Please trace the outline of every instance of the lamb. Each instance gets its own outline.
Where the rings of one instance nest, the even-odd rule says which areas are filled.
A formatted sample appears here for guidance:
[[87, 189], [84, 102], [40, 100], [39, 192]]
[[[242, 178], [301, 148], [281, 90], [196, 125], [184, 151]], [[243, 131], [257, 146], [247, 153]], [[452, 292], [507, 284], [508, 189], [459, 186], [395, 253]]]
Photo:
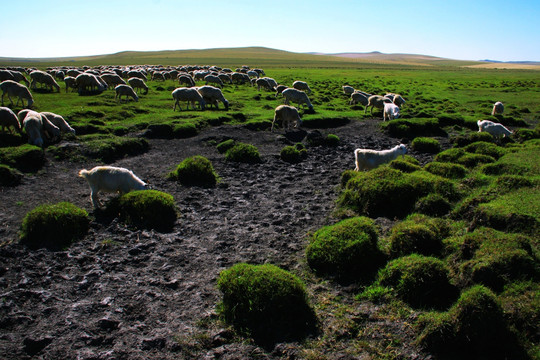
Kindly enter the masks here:
[[60, 87], [56, 81], [54, 80], [53, 76], [43, 71], [37, 70], [35, 70], [30, 73], [30, 77], [32, 80], [30, 84], [30, 89], [36, 88], [37, 83], [44, 84], [50, 88], [52, 90], [54, 86], [59, 93], [60, 91]]
[[122, 96], [126, 96], [126, 102], [128, 101], [128, 97], [132, 97], [136, 103], [139, 99], [137, 94], [135, 92], [131, 86], [122, 84], [115, 87], [115, 91], [116, 95], [115, 94], [115, 99], [118, 99], [121, 103]]
[[343, 92], [344, 94], [349, 96], [355, 92], [355, 90], [352, 86], [344, 85], [343, 87], [342, 85]]
[[363, 94], [360, 92], [353, 92], [351, 95], [349, 104], [352, 105], [359, 103], [361, 103], [363, 106], [367, 106], [368, 104], [368, 97], [367, 97]]
[[102, 74], [101, 77], [106, 83], [109, 87], [114, 87], [118, 85], [125, 85], [126, 83], [121, 77], [116, 74], [112, 74], [106, 73], [107, 74]]
[[[195, 102], [198, 102], [201, 110], [205, 110], [205, 102], [203, 98], [199, 93], [196, 88], [187, 88], [183, 87], [181, 88], [177, 88], [172, 92], [172, 96], [175, 101], [174, 108], [173, 106], [173, 111], [175, 110], [177, 105], [181, 109], [179, 102], [182, 101], [190, 102], [194, 110], [195, 108]], [[188, 111], [189, 105], [186, 108]]]
[[132, 77], [127, 80], [127, 81], [130, 86], [135, 90], [138, 89], [142, 89], [145, 91], [142, 93], [146, 95], [148, 92], [148, 87], [145, 82], [140, 78], [136, 77]]
[[296, 89], [290, 88], [283, 90], [282, 94], [285, 99], [285, 104], [288, 105], [291, 101], [297, 103], [299, 107], [300, 106], [304, 104], [307, 105], [310, 110], [313, 110], [313, 107], [306, 93], [302, 91]]
[[407, 148], [404, 144], [400, 144], [392, 148], [393, 149], [379, 151], [370, 149], [358, 149], [354, 150], [355, 160], [356, 168], [355, 166], [355, 171], [366, 170], [374, 169], [380, 165], [387, 163], [395, 159], [400, 155], [404, 156], [407, 152]]
[[492, 110], [492, 114], [493, 116], [497, 114], [502, 115], [504, 111], [504, 106], [502, 102], [499, 101], [495, 103]]
[[373, 108], [376, 107], [376, 108], [384, 110], [384, 103], [390, 103], [393, 101], [388, 98], [378, 95], [373, 95], [368, 98], [368, 103], [366, 107], [365, 108], [365, 113], [367, 112], [367, 108], [371, 106], [371, 114], [373, 114]]
[[294, 81], [292, 85], [293, 88], [299, 90], [301, 90], [308, 93], [309, 94], [311, 94], [311, 90], [307, 83], [303, 81]]
[[125, 168], [108, 166], [97, 166], [90, 170], [83, 169], [79, 171], [79, 176], [87, 180], [91, 190], [90, 198], [94, 208], [100, 208], [100, 202], [98, 196], [99, 191], [124, 194], [134, 190], [146, 190], [148, 185], [135, 175], [132, 171]]
[[2, 96], [1, 101], [2, 107], [4, 104], [4, 95], [7, 93], [9, 99], [13, 106], [13, 102], [10, 96], [17, 96], [18, 98], [16, 105], [18, 105], [20, 100], [22, 102], [22, 106], [24, 106], [24, 99], [26, 99], [28, 108], [32, 106], [33, 102], [33, 98], [30, 92], [27, 87], [12, 80], [7, 80], [0, 83], [0, 88], [2, 91]]
[[221, 79], [218, 76], [214, 75], [207, 75], [204, 78], [205, 83], [206, 81], [206, 85], [208, 85], [208, 83], [212, 83], [221, 88], [223, 87], [223, 83]]
[[50, 112], [41, 112], [41, 114], [45, 116], [50, 122], [60, 129], [61, 132], [68, 132], [74, 135], [76, 134], [76, 130], [72, 128], [63, 117], [57, 114]]
[[479, 132], [487, 132], [497, 139], [504, 137], [509, 136], [513, 134], [513, 132], [508, 129], [504, 126], [502, 124], [493, 122], [488, 120], [479, 120], [477, 123], [479, 128]]
[[197, 90], [203, 98], [205, 102], [211, 105], [215, 105], [216, 109], [219, 109], [218, 105], [218, 101], [220, 101], [224, 104], [225, 110], [229, 110], [229, 103], [224, 97], [222, 93], [221, 89], [212, 86], [206, 85], [198, 88]]
[[272, 123], [271, 132], [273, 132], [274, 125], [277, 120], [280, 120], [283, 128], [285, 129], [289, 129], [294, 121], [295, 122], [294, 127], [300, 127], [302, 121], [299, 114], [297, 109], [295, 107], [287, 105], [279, 105], [275, 110], [274, 119]]
[[386, 119], [392, 120], [396, 119], [400, 116], [399, 107], [393, 103], [384, 103], [383, 117], [383, 121], [386, 121]]
[[9, 129], [10, 133], [14, 133], [13, 132], [11, 128], [15, 129], [18, 133], [22, 132], [20, 124], [16, 114], [9, 108], [7, 107], [0, 107], [0, 124], [2, 127], [2, 131], [4, 132], [6, 131], [6, 127]]

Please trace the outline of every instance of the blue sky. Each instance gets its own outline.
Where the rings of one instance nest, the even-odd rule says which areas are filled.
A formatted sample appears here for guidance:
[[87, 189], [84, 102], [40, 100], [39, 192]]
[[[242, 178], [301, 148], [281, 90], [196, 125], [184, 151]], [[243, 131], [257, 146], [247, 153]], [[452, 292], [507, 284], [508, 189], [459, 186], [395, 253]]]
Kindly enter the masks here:
[[261, 46], [296, 52], [370, 52], [423, 54], [463, 60], [491, 59], [505, 61], [540, 61], [540, 0], [508, 1], [486, 0], [420, 0], [402, 1], [336, 0], [331, 1], [259, 0], [200, 1], [168, 0], [21, 0], [5, 2], [0, 5], [3, 30], [0, 34], [0, 57], [54, 57], [108, 54], [126, 50], [137, 50], [141, 51]]

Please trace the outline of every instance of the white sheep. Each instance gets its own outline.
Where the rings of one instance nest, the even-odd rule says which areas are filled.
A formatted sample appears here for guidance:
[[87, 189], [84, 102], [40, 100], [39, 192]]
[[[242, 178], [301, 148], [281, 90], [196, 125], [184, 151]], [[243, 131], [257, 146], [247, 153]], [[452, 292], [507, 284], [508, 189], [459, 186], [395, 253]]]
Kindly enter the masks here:
[[217, 76], [221, 79], [223, 83], [232, 84], [232, 80], [230, 75], [225, 73], [219, 73]]
[[143, 89], [143, 94], [147, 94], [148, 92], [148, 87], [144, 81], [143, 79], [136, 77], [132, 77], [127, 80], [128, 83], [134, 90], [139, 89]]
[[287, 105], [280, 105], [276, 107], [275, 112], [274, 119], [272, 123], [271, 132], [273, 132], [275, 122], [279, 120], [281, 124], [284, 129], [290, 129], [292, 124], [294, 123], [294, 127], [300, 127], [302, 123], [300, 116], [297, 109], [295, 107]]
[[126, 96], [126, 102], [128, 101], [128, 97], [132, 97], [136, 103], [139, 99], [137, 94], [135, 92], [131, 86], [122, 84], [121, 85], [117, 85], [115, 88], [115, 99], [118, 99], [121, 103], [122, 96]]
[[11, 128], [15, 129], [16, 131], [20, 133], [22, 132], [19, 120], [18, 120], [17, 116], [10, 108], [6, 107], [0, 107], [0, 124], [2, 127], [2, 131], [5, 132], [7, 127], [11, 134], [13, 132]]
[[288, 106], [291, 101], [297, 103], [299, 107], [300, 106], [304, 104], [307, 105], [310, 110], [314, 109], [306, 93], [302, 91], [296, 89], [290, 88], [283, 90], [282, 94], [285, 99], [284, 103]]
[[116, 74], [110, 73], [106, 73], [101, 75], [101, 78], [105, 81], [109, 88], [110, 87], [114, 87], [118, 85], [125, 85], [126, 83], [121, 77]]
[[355, 160], [356, 168], [355, 166], [355, 171], [366, 170], [374, 169], [380, 165], [387, 163], [395, 159], [400, 155], [404, 156], [407, 152], [407, 148], [404, 144], [400, 144], [391, 149], [379, 151], [370, 149], [358, 149], [354, 150]]
[[94, 208], [99, 208], [100, 204], [98, 196], [98, 192], [107, 192], [124, 194], [134, 190], [143, 190], [147, 189], [147, 184], [137, 177], [132, 171], [125, 168], [108, 166], [97, 166], [90, 170], [83, 169], [79, 171], [79, 176], [86, 179], [90, 187], [91, 191], [90, 195], [92, 204]]
[[379, 109], [384, 110], [384, 104], [386, 103], [390, 103], [393, 101], [388, 98], [378, 95], [373, 95], [368, 98], [368, 103], [366, 107], [365, 108], [365, 113], [367, 112], [367, 108], [371, 107], [371, 114], [373, 114], [373, 110], [375, 107]]
[[[40, 138], [43, 145], [43, 139], [46, 138], [50, 140], [54, 140], [55, 138], [59, 137], [61, 132], [59, 128], [49, 120], [47, 116], [41, 113], [28, 109], [23, 109], [16, 114], [20, 122], [27, 131], [27, 135], [29, 136], [29, 142], [34, 144], [33, 140], [38, 138], [34, 133], [37, 128], [39, 131], [39, 140]], [[32, 124], [31, 133], [33, 134], [28, 133], [28, 131], [24, 125], [27, 118], [31, 118], [30, 124]], [[39, 120], [39, 124], [33, 125], [37, 122], [33, 120], [35, 119]]]
[[283, 91], [289, 87], [285, 85], [279, 85], [275, 87], [276, 92], [275, 96], [277, 99], [278, 95], [282, 94]]
[[356, 91], [351, 94], [349, 105], [354, 105], [358, 103], [362, 104], [363, 106], [367, 106], [368, 104], [368, 97], [367, 97], [363, 94], [360, 92], [356, 92]]
[[29, 143], [36, 146], [43, 147], [43, 136], [42, 138], [43, 128], [42, 120], [41, 116], [35, 116], [31, 114], [25, 117], [23, 121], [23, 127], [27, 134]]
[[9, 100], [13, 106], [13, 102], [11, 98], [12, 95], [18, 97], [17, 105], [21, 102], [24, 107], [24, 99], [28, 100], [27, 101], [27, 107], [31, 107], [33, 103], [33, 98], [30, 92], [27, 87], [12, 80], [7, 80], [0, 83], [0, 88], [2, 91], [2, 96], [1, 101], [2, 107], [4, 104], [4, 95], [7, 93]]
[[67, 76], [63, 78], [66, 86], [66, 93], [68, 92], [69, 88], [76, 89], [77, 89], [76, 78], [71, 76]]
[[260, 91], [261, 87], [272, 91], [273, 89], [271, 85], [266, 78], [255, 78], [255, 82], [257, 86], [258, 91]]
[[243, 84], [246, 83], [251, 84], [251, 82], [249, 77], [247, 74], [239, 72], [233, 72], [231, 76], [233, 83], [239, 84]]
[[221, 88], [223, 87], [223, 83], [221, 79], [218, 76], [209, 74], [204, 77], [204, 80], [206, 83], [207, 86], [210, 83], [212, 83]]
[[31, 89], [36, 88], [37, 83], [44, 84], [47, 86], [52, 90], [54, 86], [59, 93], [60, 91], [60, 87], [53, 77], [53, 76], [43, 71], [37, 70], [33, 70], [30, 74], [31, 81], [30, 86]]
[[502, 125], [503, 124], [493, 122], [488, 120], [479, 120], [477, 123], [479, 128], [479, 132], [486, 132], [490, 134], [497, 139], [501, 137], [511, 136], [514, 133], [508, 129]]
[[504, 111], [504, 106], [502, 102], [499, 101], [495, 103], [492, 110], [492, 114], [493, 116], [497, 114], [498, 114], [502, 115]]
[[207, 104], [214, 105], [218, 110], [218, 101], [221, 101], [224, 105], [226, 111], [229, 107], [229, 102], [225, 99], [221, 90], [221, 89], [209, 85], [205, 85], [198, 88], [197, 90]]
[[308, 93], [309, 94], [311, 94], [311, 90], [307, 82], [301, 81], [294, 81], [292, 85], [293, 88], [299, 90], [301, 90]]
[[50, 122], [59, 128], [61, 132], [68, 132], [74, 135], [76, 134], [76, 130], [72, 128], [62, 116], [51, 112], [41, 112], [41, 114], [45, 116]]
[[192, 75], [186, 74], [180, 74], [178, 77], [179, 84], [184, 84], [188, 86], [186, 87], [192, 87], [196, 85], [195, 82], [191, 76]]
[[90, 73], [86, 72], [79, 75], [75, 78], [76, 83], [79, 93], [86, 91], [91, 91], [96, 90], [102, 92], [106, 90], [107, 86], [105, 82], [99, 77]]
[[21, 72], [14, 70], [0, 69], [0, 82], [7, 80], [12, 80], [16, 82], [20, 82], [22, 81], [26, 84], [27, 88], [29, 86], [29, 82], [28, 81]]
[[263, 77], [263, 79], [265, 79], [269, 84], [271, 88], [271, 90], [275, 90], [275, 89], [278, 85], [276, 81], [275, 80], [275, 79], [268, 77]]
[[250, 77], [259, 78], [260, 76], [261, 75], [257, 72], [253, 70], [249, 70], [248, 72], [247, 70], [247, 75]]
[[352, 86], [345, 85], [341, 87], [343, 88], [342, 89], [344, 94], [349, 96], [356, 91], [355, 90]]
[[398, 118], [400, 115], [400, 111], [398, 106], [393, 103], [384, 103], [383, 120], [384, 122], [388, 118], [389, 120], [393, 120]]
[[[177, 88], [172, 92], [172, 96], [175, 101], [173, 111], [175, 110], [177, 105], [181, 111], [180, 101], [185, 101], [192, 104], [192, 109], [195, 109], [195, 102], [198, 102], [201, 110], [205, 110], [205, 102], [203, 98], [199, 93], [196, 88], [189, 88], [183, 87], [181, 88]], [[189, 103], [186, 109], [187, 111], [189, 108]]]

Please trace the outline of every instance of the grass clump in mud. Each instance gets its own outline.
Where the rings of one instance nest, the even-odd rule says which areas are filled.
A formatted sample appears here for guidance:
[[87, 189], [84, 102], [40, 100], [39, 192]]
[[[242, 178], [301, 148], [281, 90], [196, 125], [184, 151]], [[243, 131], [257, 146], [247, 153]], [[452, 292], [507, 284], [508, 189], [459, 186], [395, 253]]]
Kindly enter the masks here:
[[302, 143], [298, 143], [292, 146], [286, 146], [281, 150], [280, 155], [281, 159], [286, 162], [294, 164], [300, 162], [307, 157], [307, 150]]
[[216, 173], [211, 162], [204, 156], [197, 155], [184, 159], [173, 172], [169, 173], [168, 177], [178, 181], [182, 184], [188, 186], [196, 186], [211, 187], [215, 186], [219, 179], [218, 175]]
[[114, 200], [110, 206], [114, 207], [118, 206], [118, 210], [121, 218], [127, 224], [132, 225], [138, 228], [144, 228], [155, 229], [159, 231], [166, 232], [171, 230], [178, 217], [176, 206], [172, 195], [156, 190], [136, 190], [123, 195], [118, 199], [117, 204]]
[[240, 142], [236, 142], [234, 145], [225, 152], [225, 156], [226, 160], [235, 162], [248, 163], [260, 163], [261, 161], [260, 155], [258, 149], [253, 145]]

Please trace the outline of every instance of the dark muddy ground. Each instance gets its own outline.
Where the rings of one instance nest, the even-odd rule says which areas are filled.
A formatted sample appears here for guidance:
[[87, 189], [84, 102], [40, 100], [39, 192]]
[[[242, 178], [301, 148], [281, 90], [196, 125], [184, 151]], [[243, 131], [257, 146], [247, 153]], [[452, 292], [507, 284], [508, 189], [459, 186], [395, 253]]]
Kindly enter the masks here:
[[[65, 251], [30, 250], [17, 242], [21, 222], [26, 213], [42, 203], [68, 201], [92, 213], [88, 184], [76, 175], [81, 168], [91, 168], [98, 163], [82, 164], [56, 161], [48, 154], [46, 166], [35, 175], [26, 174], [21, 185], [14, 187], [0, 187], [0, 239], [4, 244], [0, 249], [0, 359], [117, 359], [248, 358], [258, 356], [270, 358], [302, 357], [302, 344], [280, 344], [270, 351], [230, 340], [230, 332], [216, 327], [203, 337], [198, 329], [205, 321], [214, 317], [216, 304], [221, 298], [214, 284], [220, 271], [238, 262], [271, 263], [300, 274], [305, 270], [303, 252], [307, 242], [306, 234], [335, 221], [332, 217], [340, 176], [344, 170], [354, 168], [353, 150], [359, 146], [385, 150], [400, 142], [381, 133], [376, 119], [319, 131], [338, 135], [342, 141], [338, 147], [309, 147], [307, 159], [294, 166], [279, 159], [279, 151], [288, 143], [281, 130], [273, 133], [249, 130], [243, 127], [221, 126], [210, 129], [193, 138], [172, 140], [150, 139], [151, 149], [145, 154], [120, 160], [110, 165], [126, 167], [157, 189], [173, 195], [182, 214], [171, 233], [133, 230], [116, 221], [106, 223], [93, 221], [88, 235]], [[165, 178], [166, 174], [185, 158], [194, 155], [203, 155], [210, 159], [222, 182], [215, 188], [184, 187]], [[258, 146], [264, 161], [260, 164], [241, 164], [227, 162], [214, 146], [229, 137]], [[387, 331], [402, 332], [404, 357], [422, 357], [407, 341], [411, 335], [403, 324], [386, 324]], [[351, 289], [328, 283], [326, 291], [354, 295]], [[423, 164], [431, 159], [424, 154], [409, 153]], [[360, 304], [357, 311], [367, 314], [371, 311], [368, 304]], [[328, 358], [347, 358], [337, 354], [328, 354]], [[312, 296], [318, 286], [308, 285]]]

